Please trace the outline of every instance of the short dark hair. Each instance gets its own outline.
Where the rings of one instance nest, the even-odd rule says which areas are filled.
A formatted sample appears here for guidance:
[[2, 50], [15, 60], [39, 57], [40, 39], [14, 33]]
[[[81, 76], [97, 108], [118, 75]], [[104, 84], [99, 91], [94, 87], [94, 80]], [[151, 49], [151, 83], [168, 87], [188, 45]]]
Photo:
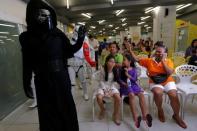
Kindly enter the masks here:
[[197, 40], [197, 39], [193, 39], [191, 45], [193, 48], [194, 46], [194, 44]]
[[165, 53], [168, 53], [168, 48], [163, 44], [158, 44], [157, 46], [165, 49]]
[[120, 47], [119, 47], [117, 42], [115, 41], [114, 41], [110, 43], [109, 46], [110, 47], [112, 45], [116, 45], [117, 50], [120, 50]]
[[89, 37], [90, 39], [93, 38], [93, 35], [90, 34]]
[[197, 47], [196, 47], [192, 49], [192, 54], [196, 54], [197, 52]]

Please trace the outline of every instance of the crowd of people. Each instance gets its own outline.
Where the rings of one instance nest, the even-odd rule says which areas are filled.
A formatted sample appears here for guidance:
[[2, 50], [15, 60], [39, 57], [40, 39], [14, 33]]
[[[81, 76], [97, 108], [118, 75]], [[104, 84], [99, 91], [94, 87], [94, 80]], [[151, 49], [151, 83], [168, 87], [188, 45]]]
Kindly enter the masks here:
[[[158, 118], [161, 122], [165, 122], [165, 117], [164, 112], [162, 106], [162, 97], [165, 92], [169, 97], [171, 106], [174, 113], [172, 117], [179, 126], [183, 128], [187, 128], [186, 124], [179, 115], [180, 111], [180, 104], [177, 93], [177, 88], [174, 80], [172, 76], [174, 72], [174, 65], [171, 59], [168, 58], [168, 49], [162, 41], [158, 41], [154, 45], [152, 40], [149, 38], [145, 41], [141, 40], [136, 44], [131, 41], [132, 40], [125, 37], [121, 49], [118, 43], [114, 41], [107, 44], [105, 40], [101, 45], [100, 57], [101, 72], [101, 77], [99, 82], [99, 86], [96, 92], [97, 100], [98, 104], [100, 108], [99, 119], [101, 119], [104, 117], [105, 111], [103, 100], [104, 97], [114, 97], [114, 107], [113, 120], [118, 126], [120, 123], [119, 115], [121, 96], [127, 96], [127, 104], [129, 104], [133, 118], [136, 127], [139, 128], [141, 120], [145, 120], [148, 126], [151, 127], [152, 125], [152, 116], [148, 113], [143, 92], [144, 92], [143, 88], [137, 83], [137, 69], [136, 67], [137, 63], [147, 69], [147, 75], [149, 79], [150, 90], [153, 94], [154, 101], [158, 110]], [[189, 59], [188, 64], [196, 65], [197, 61], [197, 40], [195, 38], [190, 46], [187, 50], [184, 57]], [[138, 96], [139, 100], [139, 104], [142, 112], [142, 117], [137, 114], [135, 100], [135, 96]], [[139, 56], [143, 53], [143, 57]], [[106, 45], [102, 45], [104, 43]]]

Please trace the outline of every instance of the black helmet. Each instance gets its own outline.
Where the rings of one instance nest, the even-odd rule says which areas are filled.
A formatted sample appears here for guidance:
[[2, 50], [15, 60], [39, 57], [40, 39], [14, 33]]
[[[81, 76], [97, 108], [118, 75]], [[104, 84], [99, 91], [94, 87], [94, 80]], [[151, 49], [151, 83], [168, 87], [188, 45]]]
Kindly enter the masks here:
[[52, 6], [47, 3], [46, 1], [42, 0], [30, 0], [30, 1], [27, 6], [26, 11], [26, 18], [27, 26], [28, 30], [40, 29], [41, 30], [49, 30], [55, 27], [56, 27], [57, 23], [57, 18], [56, 13]]

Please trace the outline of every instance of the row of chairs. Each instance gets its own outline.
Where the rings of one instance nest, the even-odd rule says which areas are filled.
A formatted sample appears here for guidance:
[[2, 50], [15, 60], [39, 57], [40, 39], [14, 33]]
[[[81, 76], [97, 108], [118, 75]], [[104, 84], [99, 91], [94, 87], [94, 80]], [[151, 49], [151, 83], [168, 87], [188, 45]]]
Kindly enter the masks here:
[[[181, 117], [184, 118], [185, 106], [189, 97], [189, 96], [197, 94], [197, 85], [196, 85], [191, 82], [191, 78], [195, 75], [197, 75], [197, 68], [196, 66], [188, 65], [180, 65], [182, 66], [178, 66], [175, 70], [176, 75], [179, 79], [179, 81], [177, 84], [178, 91], [178, 95], [179, 95], [181, 99], [180, 98], [181, 106]], [[151, 108], [151, 104], [153, 108], [154, 107], [153, 104], [154, 103], [152, 99], [151, 101], [152, 96], [151, 95], [153, 94], [145, 90], [144, 93], [145, 97], [146, 95], [148, 99], [149, 111], [153, 112]], [[99, 86], [97, 85], [98, 83], [96, 82], [99, 82], [100, 71], [96, 71], [92, 76], [93, 81], [94, 79], [94, 87]], [[93, 92], [92, 103], [92, 118], [94, 122], [95, 116], [95, 104], [96, 96]], [[122, 121], [124, 118], [124, 111], [123, 113], [124, 108], [124, 104], [123, 99], [128, 96], [122, 96], [121, 99], [121, 113]], [[140, 68], [138, 68], [138, 76], [140, 76], [141, 72]], [[167, 96], [165, 93], [165, 98], [167, 98]], [[140, 85], [140, 80], [138, 82]]]

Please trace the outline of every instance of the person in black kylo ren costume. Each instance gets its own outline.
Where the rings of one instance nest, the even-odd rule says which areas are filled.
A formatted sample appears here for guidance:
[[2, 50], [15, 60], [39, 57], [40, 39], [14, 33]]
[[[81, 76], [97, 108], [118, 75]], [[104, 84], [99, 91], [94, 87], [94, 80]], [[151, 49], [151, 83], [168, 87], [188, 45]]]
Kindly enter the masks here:
[[32, 98], [32, 90], [30, 86], [31, 77], [33, 71], [35, 75], [35, 83], [37, 99], [39, 120], [40, 126], [40, 131], [79, 131], [78, 121], [77, 116], [75, 104], [73, 98], [71, 91], [71, 84], [67, 68], [65, 65], [67, 65], [67, 59], [73, 56], [73, 54], [79, 50], [82, 46], [86, 31], [84, 26], [81, 26], [78, 31], [78, 38], [76, 44], [71, 45], [69, 40], [62, 31], [56, 28], [57, 22], [56, 18], [56, 14], [53, 8], [47, 3], [43, 0], [31, 0], [27, 6], [26, 13], [27, 31], [22, 33], [19, 38], [22, 47], [23, 65], [23, 78], [24, 90], [28, 98]]

